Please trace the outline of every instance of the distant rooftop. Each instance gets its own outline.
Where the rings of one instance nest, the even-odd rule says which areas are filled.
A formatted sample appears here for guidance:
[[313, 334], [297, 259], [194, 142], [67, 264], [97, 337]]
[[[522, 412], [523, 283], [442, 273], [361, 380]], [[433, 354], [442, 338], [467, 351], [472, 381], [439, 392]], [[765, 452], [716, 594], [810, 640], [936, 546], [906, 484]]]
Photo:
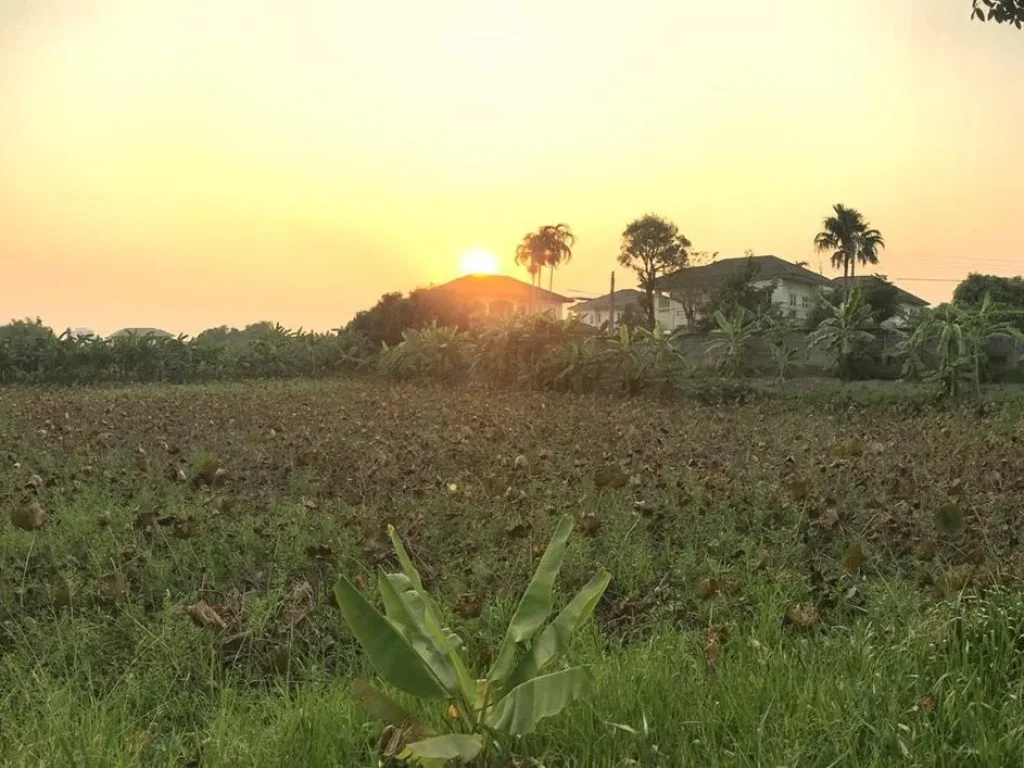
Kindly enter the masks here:
[[483, 295], [515, 298], [525, 302], [529, 300], [531, 293], [537, 301], [556, 303], [570, 303], [575, 300], [541, 288], [538, 288], [520, 280], [505, 275], [467, 275], [433, 288], [432, 290], [447, 292], [466, 298], [472, 298]]
[[127, 327], [114, 332], [109, 336], [113, 338], [132, 335], [137, 336], [150, 336], [158, 338], [172, 338], [173, 334], [158, 328], [146, 327]]
[[[896, 290], [899, 303], [923, 307], [929, 306], [930, 302], [920, 298], [901, 288], [890, 282]], [[878, 275], [860, 275], [849, 278], [851, 286], [863, 288], [873, 283], [882, 282], [884, 278]], [[844, 277], [837, 277], [832, 281], [835, 286], [842, 286], [846, 283]]]
[[754, 280], [785, 280], [815, 285], [828, 286], [833, 285], [829, 279], [800, 265], [794, 264], [774, 255], [756, 255], [722, 259], [703, 266], [688, 267], [660, 278], [655, 286], [660, 290], [668, 290], [681, 285], [703, 285], [709, 287], [724, 281], [749, 264], [753, 264], [755, 271]]
[[[616, 310], [624, 309], [628, 306], [633, 305], [640, 306], [641, 300], [644, 296], [644, 292], [634, 289], [623, 289], [614, 292]], [[585, 301], [572, 307], [573, 312], [609, 311], [611, 307], [611, 294]]]

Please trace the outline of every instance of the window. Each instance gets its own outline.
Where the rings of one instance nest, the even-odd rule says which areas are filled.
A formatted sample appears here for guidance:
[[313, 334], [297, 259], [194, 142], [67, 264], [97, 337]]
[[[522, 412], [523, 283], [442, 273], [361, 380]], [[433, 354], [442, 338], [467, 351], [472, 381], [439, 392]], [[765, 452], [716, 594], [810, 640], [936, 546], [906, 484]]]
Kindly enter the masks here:
[[810, 297], [806, 295], [805, 294], [802, 298], [802, 305], [805, 309], [809, 307], [810, 305]]
[[669, 296], [664, 294], [660, 294], [658, 300], [658, 306], [659, 310], [666, 311], [670, 309], [671, 301]]
[[789, 293], [789, 303], [791, 307], [795, 307], [797, 304], [797, 296], [795, 292], [791, 291]]

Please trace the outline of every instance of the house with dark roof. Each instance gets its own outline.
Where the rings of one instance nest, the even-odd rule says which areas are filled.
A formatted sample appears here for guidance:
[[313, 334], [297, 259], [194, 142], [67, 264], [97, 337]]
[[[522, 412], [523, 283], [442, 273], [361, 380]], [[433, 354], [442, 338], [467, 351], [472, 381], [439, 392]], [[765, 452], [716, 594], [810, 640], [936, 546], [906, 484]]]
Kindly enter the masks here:
[[635, 289], [622, 289], [614, 292], [614, 296], [610, 294], [593, 299], [581, 301], [570, 308], [571, 314], [582, 322], [592, 327], [599, 328], [612, 320], [611, 313], [615, 313], [614, 321], [619, 323], [628, 307], [634, 307], [639, 309], [642, 305], [643, 292]]
[[[899, 307], [907, 315], [929, 306], [929, 302], [912, 294], [878, 275], [857, 275], [849, 279], [849, 287], [854, 288], [859, 288], [863, 289], [880, 283], [887, 282], [896, 290]], [[847, 284], [843, 277], [838, 277], [832, 280], [834, 286], [841, 287]]]
[[[817, 302], [822, 290], [832, 286], [831, 280], [800, 265], [789, 262], [775, 255], [757, 255], [723, 259], [701, 266], [687, 267], [657, 279], [656, 288], [660, 295], [667, 295], [673, 300], [695, 306], [701, 303], [730, 278], [749, 270], [751, 283], [756, 287], [773, 286], [771, 302], [787, 316], [798, 319], [805, 319]], [[685, 319], [680, 325], [686, 325]]]
[[571, 304], [574, 300], [505, 275], [482, 275], [474, 274], [461, 277], [428, 290], [449, 299], [464, 304], [473, 318], [500, 317], [531, 314], [548, 314], [559, 319], [563, 317], [565, 305]]

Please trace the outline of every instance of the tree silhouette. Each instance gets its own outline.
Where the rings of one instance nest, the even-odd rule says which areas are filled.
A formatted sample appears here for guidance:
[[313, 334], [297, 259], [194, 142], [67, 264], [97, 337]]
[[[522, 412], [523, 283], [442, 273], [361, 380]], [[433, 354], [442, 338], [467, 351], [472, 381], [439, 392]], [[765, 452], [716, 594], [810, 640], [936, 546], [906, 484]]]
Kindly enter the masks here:
[[1018, 29], [1024, 28], [1024, 0], [973, 0], [973, 6], [972, 17], [982, 21], [994, 21], [999, 24], [1006, 23], [1012, 24]]
[[524, 266], [531, 275], [531, 284], [539, 287], [544, 268], [549, 268], [549, 290], [553, 289], [553, 278], [555, 269], [572, 259], [572, 248], [577, 240], [568, 224], [561, 223], [556, 225], [544, 225], [535, 232], [527, 233], [517, 247], [515, 257], [517, 265]]
[[648, 214], [628, 224], [623, 234], [618, 262], [621, 266], [633, 269], [637, 276], [640, 288], [645, 294], [643, 308], [646, 314], [649, 329], [653, 329], [656, 323], [654, 300], [655, 284], [659, 277], [685, 267], [688, 262], [688, 249], [692, 244], [684, 235], [680, 234], [677, 225], [655, 214]]
[[879, 261], [879, 250], [885, 247], [884, 239], [878, 230], [871, 228], [859, 211], [841, 204], [835, 204], [833, 208], [834, 213], [823, 220], [822, 230], [815, 236], [814, 243], [816, 250], [820, 253], [829, 253], [832, 265], [837, 269], [841, 267], [846, 281], [855, 276], [856, 263], [876, 265]]

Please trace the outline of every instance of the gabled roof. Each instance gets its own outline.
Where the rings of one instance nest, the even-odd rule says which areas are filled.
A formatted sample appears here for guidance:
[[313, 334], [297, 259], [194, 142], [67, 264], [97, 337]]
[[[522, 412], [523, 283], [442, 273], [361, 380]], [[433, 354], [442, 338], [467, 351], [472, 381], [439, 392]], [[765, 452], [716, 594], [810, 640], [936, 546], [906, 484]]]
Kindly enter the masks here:
[[[614, 292], [615, 305], [616, 309], [624, 309], [628, 306], [633, 305], [640, 306], [644, 293], [635, 289], [624, 289]], [[570, 308], [573, 312], [608, 311], [611, 307], [611, 293], [576, 305]]]
[[828, 286], [832, 284], [829, 279], [804, 267], [792, 263], [773, 255], [757, 255], [723, 259], [704, 266], [688, 267], [660, 278], [655, 285], [658, 290], [671, 290], [684, 284], [690, 286], [696, 284], [710, 288], [732, 276], [748, 264], [753, 264], [756, 271], [754, 280], [783, 280], [814, 285]]
[[[897, 294], [897, 301], [902, 304], [908, 304], [921, 307], [929, 306], [930, 302], [914, 295], [890, 282], [896, 290]], [[881, 282], [885, 279], [877, 275], [859, 275], [849, 278], [853, 287], [864, 287], [873, 283]], [[833, 285], [840, 287], [845, 286], [845, 279], [842, 277], [833, 278]]]
[[467, 275], [430, 289], [453, 294], [462, 298], [471, 299], [485, 296], [491, 298], [512, 298], [527, 303], [532, 295], [536, 301], [555, 303], [572, 303], [572, 299], [544, 289], [535, 287], [511, 277], [502, 275]]

